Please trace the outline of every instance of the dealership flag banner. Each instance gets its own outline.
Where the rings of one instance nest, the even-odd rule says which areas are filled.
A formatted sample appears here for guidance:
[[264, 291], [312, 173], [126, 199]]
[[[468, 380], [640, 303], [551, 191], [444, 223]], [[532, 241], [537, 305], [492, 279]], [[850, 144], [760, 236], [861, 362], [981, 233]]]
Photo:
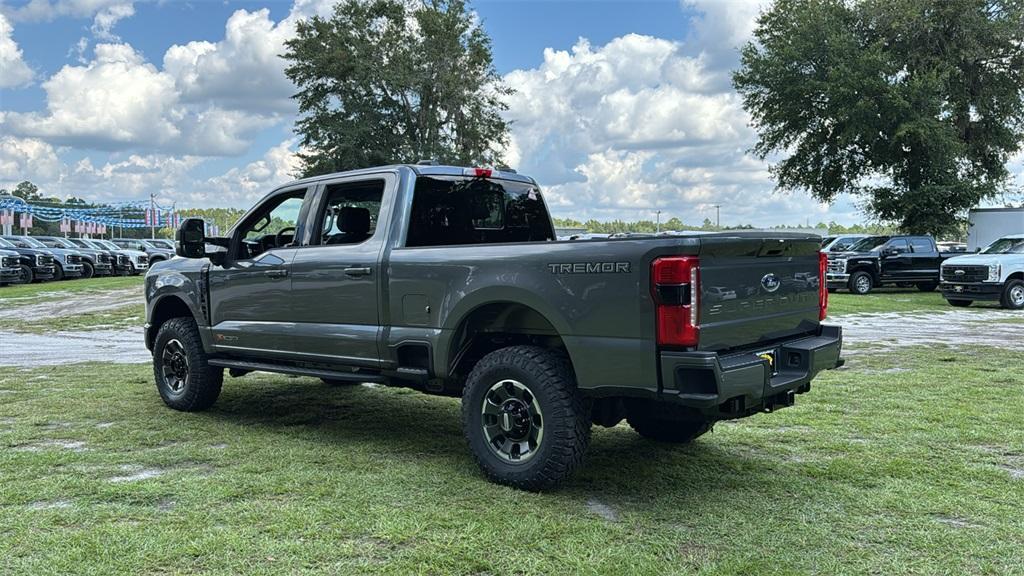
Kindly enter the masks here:
[[33, 224], [32, 215], [28, 213], [22, 213], [20, 216], [20, 227], [24, 229], [32, 228]]

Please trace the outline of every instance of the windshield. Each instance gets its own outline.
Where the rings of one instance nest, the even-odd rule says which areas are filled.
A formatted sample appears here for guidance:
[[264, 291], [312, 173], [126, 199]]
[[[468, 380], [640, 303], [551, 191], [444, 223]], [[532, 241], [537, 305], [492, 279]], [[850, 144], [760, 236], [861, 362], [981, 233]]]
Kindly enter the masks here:
[[64, 238], [58, 237], [49, 237], [46, 239], [53, 241], [59, 246], [65, 248], [77, 248], [74, 244], [68, 240]]
[[154, 239], [146, 241], [151, 245], [157, 248], [170, 249], [174, 249], [174, 245], [171, 241], [162, 239]]
[[871, 236], [873, 237], [868, 237], [861, 240], [852, 245], [849, 249], [850, 251], [861, 252], [873, 251], [885, 244], [891, 238], [888, 236]]
[[21, 236], [23, 237], [19, 237], [19, 240], [27, 244], [31, 247], [36, 248], [42, 248], [44, 249], [48, 247], [34, 238], [26, 236]]
[[1024, 254], [1024, 238], [1002, 238], [997, 240], [980, 252], [984, 254]]
[[112, 250], [120, 250], [121, 248], [109, 241], [103, 240], [99, 240], [95, 239], [91, 241], [97, 245], [101, 246], [105, 249]]
[[0, 247], [7, 248], [14, 248], [17, 246], [15, 246], [4, 238], [0, 238]]

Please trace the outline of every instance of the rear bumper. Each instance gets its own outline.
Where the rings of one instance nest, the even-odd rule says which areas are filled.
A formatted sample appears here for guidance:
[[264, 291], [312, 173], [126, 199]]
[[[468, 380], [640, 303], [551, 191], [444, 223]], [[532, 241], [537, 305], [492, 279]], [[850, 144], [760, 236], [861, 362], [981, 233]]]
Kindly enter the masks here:
[[[660, 359], [662, 390], [662, 400], [694, 409], [710, 419], [736, 418], [793, 405], [796, 395], [809, 391], [811, 381], [819, 372], [843, 366], [844, 361], [840, 356], [842, 344], [841, 327], [821, 325], [818, 335], [800, 337], [747, 351], [722, 355], [712, 352], [662, 352]], [[768, 352], [774, 354], [776, 366], [772, 366], [761, 354]]]
[[1004, 287], [1003, 283], [972, 283], [968, 284], [941, 282], [940, 289], [943, 297], [948, 300], [999, 300], [1002, 294]]

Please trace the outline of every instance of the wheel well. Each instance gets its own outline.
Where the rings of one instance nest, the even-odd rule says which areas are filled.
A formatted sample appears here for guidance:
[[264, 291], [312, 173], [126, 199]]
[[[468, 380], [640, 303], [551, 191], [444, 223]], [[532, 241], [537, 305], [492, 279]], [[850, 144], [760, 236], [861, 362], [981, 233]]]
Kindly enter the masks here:
[[1007, 278], [1007, 280], [1024, 280], [1024, 272], [1017, 272], [1010, 274]]
[[156, 336], [162, 324], [173, 318], [180, 317], [192, 317], [193, 315], [191, 310], [184, 300], [176, 296], [166, 296], [157, 303], [154, 309], [149, 323], [150, 327], [147, 333], [147, 346], [151, 349]]
[[541, 314], [529, 306], [511, 302], [495, 302], [478, 307], [468, 314], [459, 324], [451, 341], [447, 362], [448, 376], [461, 380], [465, 378], [479, 359], [493, 351], [510, 345], [529, 344], [551, 348], [565, 350], [565, 345], [554, 326]]

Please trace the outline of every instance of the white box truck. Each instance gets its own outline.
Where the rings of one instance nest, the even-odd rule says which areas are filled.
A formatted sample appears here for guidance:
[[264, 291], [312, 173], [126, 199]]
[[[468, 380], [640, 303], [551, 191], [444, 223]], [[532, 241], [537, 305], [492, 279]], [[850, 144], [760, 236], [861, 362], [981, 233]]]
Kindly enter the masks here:
[[969, 211], [968, 220], [967, 252], [976, 252], [984, 248], [999, 238], [1015, 234], [1024, 234], [1024, 207], [1019, 208], [974, 208]]

